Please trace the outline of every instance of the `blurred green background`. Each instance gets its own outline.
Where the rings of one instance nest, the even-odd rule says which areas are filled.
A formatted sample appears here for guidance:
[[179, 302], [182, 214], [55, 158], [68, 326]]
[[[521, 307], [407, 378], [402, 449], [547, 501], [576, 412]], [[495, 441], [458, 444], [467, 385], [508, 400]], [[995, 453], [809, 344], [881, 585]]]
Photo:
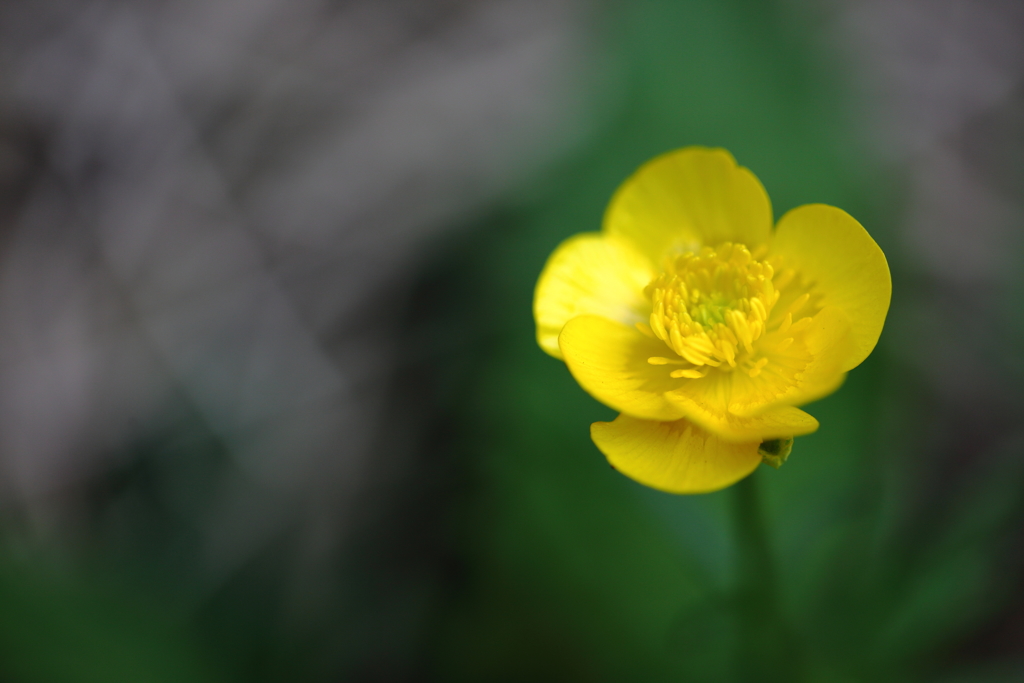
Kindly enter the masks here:
[[[223, 435], [187, 392], [169, 397], [104, 466], [27, 504], [15, 497], [3, 506], [0, 581], [0, 680], [13, 682], [278, 681], [1024, 681], [1024, 433], [1021, 426], [1024, 332], [1024, 252], [1021, 248], [1021, 79], [944, 126], [914, 112], [948, 113], [944, 92], [956, 102], [976, 93], [968, 75], [940, 82], [930, 68], [962, 53], [1020, 79], [1018, 52], [985, 51], [1007, 35], [1024, 36], [1011, 4], [985, 3], [985, 21], [972, 18], [962, 4], [874, 3], [875, 13], [851, 5], [739, 0], [649, 1], [590, 4], [577, 20], [591, 49], [587, 127], [571, 145], [417, 245], [391, 319], [394, 365], [383, 386], [381, 421], [372, 425], [367, 473], [344, 512], [346, 527], [296, 572], [311, 532], [289, 516], [236, 564], [211, 564], [201, 519], [221, 506], [237, 464]], [[640, 163], [663, 151], [692, 144], [726, 147], [764, 182], [777, 217], [798, 204], [821, 202], [843, 207], [863, 223], [888, 256], [893, 279], [893, 304], [879, 346], [839, 392], [809, 407], [822, 429], [798, 440], [784, 467], [755, 471], [778, 589], [778, 629], [756, 635], [769, 654], [750, 652], [742, 624], [753, 597], [742, 591], [745, 555], [736, 545], [735, 490], [684, 498], [647, 490], [613, 471], [588, 438], [589, 423], [614, 416], [580, 390], [563, 366], [536, 348], [531, 310], [532, 288], [549, 252], [572, 233], [597, 229], [610, 194]], [[888, 123], [859, 63], [836, 27], [853, 25], [862, 37], [913, 23], [950, 26], [950, 34], [919, 32], [908, 61], [938, 94]], [[964, 178], [1000, 197], [998, 220], [966, 190]], [[953, 157], [968, 175], [927, 175]], [[345, 342], [353, 328], [342, 326], [325, 332], [325, 344]], [[960, 211], [918, 208], [936, 193]], [[897, 59], [864, 43], [853, 46], [870, 57]], [[1010, 29], [991, 19], [1007, 8]]]

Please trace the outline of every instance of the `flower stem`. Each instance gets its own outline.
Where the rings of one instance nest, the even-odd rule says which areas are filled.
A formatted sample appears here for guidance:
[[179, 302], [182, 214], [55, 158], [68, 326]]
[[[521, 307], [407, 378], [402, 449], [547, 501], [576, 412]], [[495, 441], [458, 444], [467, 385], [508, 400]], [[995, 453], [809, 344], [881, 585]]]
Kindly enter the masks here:
[[737, 556], [738, 563], [737, 588], [738, 645], [740, 649], [737, 659], [740, 681], [779, 682], [797, 681], [801, 679], [793, 634], [780, 615], [777, 576], [767, 534], [766, 519], [762, 509], [757, 473], [735, 484]]

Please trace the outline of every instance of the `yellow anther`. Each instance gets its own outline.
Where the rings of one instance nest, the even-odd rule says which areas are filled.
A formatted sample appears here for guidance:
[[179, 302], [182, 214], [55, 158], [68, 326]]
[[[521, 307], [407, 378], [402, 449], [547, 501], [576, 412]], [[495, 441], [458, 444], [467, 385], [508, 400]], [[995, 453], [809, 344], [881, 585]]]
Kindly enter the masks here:
[[756, 315], [758, 319], [762, 321], [767, 318], [767, 311], [761, 299], [756, 297], [750, 300], [750, 305], [752, 310]]
[[735, 358], [735, 347], [733, 343], [726, 339], [721, 339], [719, 343], [719, 347], [721, 351], [721, 354], [731, 367], [736, 367]]
[[683, 340], [678, 323], [672, 325], [669, 331], [670, 346], [683, 356], [682, 351], [686, 345]]
[[757, 377], [761, 373], [762, 369], [766, 366], [768, 362], [768, 358], [762, 358], [754, 363], [748, 371], [749, 376], [752, 378]]
[[706, 376], [708, 370], [706, 369], [702, 371], [694, 369], [679, 369], [670, 373], [670, 377], [675, 378], [686, 378], [697, 379]]
[[652, 365], [690, 365], [688, 361], [680, 359], [673, 359], [662, 357], [650, 357], [647, 362]]
[[666, 340], [668, 336], [663, 324], [663, 314], [659, 314], [657, 311], [650, 316], [650, 326], [655, 335], [660, 339]]
[[738, 346], [739, 341], [734, 332], [730, 328], [725, 325], [719, 325], [717, 329], [718, 336], [722, 339], [729, 342], [733, 347]]
[[752, 351], [751, 346], [754, 339], [751, 328], [746, 317], [738, 311], [732, 310], [727, 313], [727, 317], [731, 328], [748, 352]]
[[676, 350], [681, 356], [691, 363], [698, 366], [710, 364], [710, 359], [706, 356], [700, 353], [688, 345]]
[[690, 345], [702, 352], [706, 354], [712, 354], [715, 350], [715, 344], [712, 343], [706, 334], [701, 334], [699, 335], [691, 335], [687, 340]]

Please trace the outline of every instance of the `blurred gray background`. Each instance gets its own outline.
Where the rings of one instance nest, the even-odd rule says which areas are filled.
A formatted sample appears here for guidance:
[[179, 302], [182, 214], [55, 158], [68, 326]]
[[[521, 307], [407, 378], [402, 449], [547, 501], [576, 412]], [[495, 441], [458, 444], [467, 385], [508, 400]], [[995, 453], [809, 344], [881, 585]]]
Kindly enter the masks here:
[[202, 521], [212, 574], [227, 571], [295, 514], [308, 519], [310, 551], [342, 537], [351, 506], [376, 466], [366, 460], [380, 431], [395, 426], [381, 408], [396, 366], [396, 340], [412, 271], [432, 238], [459, 225], [579, 144], [596, 124], [592, 88], [600, 58], [588, 45], [580, 3], [519, 0], [488, 2], [393, 0], [367, 2], [218, 1], [7, 3], [1, 17], [4, 78], [0, 162], [5, 200], [0, 295], [0, 455], [4, 504], [23, 509], [33, 533], [52, 533], [77, 514], [74, 491], [125, 457], [124, 446], [182, 410], [193, 411], [224, 445], [233, 467], [218, 485], [218, 504]]

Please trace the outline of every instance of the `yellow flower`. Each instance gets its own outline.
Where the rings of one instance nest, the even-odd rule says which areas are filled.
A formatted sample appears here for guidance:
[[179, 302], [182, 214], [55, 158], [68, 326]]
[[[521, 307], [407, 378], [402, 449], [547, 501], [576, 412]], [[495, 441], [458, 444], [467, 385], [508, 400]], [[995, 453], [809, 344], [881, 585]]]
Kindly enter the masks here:
[[621, 413], [613, 422], [592, 424], [591, 437], [615, 468], [645, 485], [679, 494], [719, 490], [750, 474], [763, 459], [776, 466], [787, 456], [791, 438], [815, 431], [819, 422], [797, 407], [836, 391], [848, 371], [868, 357], [880, 335], [891, 297], [891, 279], [884, 253], [856, 220], [838, 208], [819, 204], [797, 207], [782, 217], [773, 231], [770, 201], [758, 179], [724, 150], [691, 147], [661, 155], [644, 165], [617, 190], [605, 214], [602, 232], [583, 233], [567, 239], [551, 255], [536, 285], [534, 308], [538, 342], [544, 351], [565, 361], [573, 376], [590, 395]]

